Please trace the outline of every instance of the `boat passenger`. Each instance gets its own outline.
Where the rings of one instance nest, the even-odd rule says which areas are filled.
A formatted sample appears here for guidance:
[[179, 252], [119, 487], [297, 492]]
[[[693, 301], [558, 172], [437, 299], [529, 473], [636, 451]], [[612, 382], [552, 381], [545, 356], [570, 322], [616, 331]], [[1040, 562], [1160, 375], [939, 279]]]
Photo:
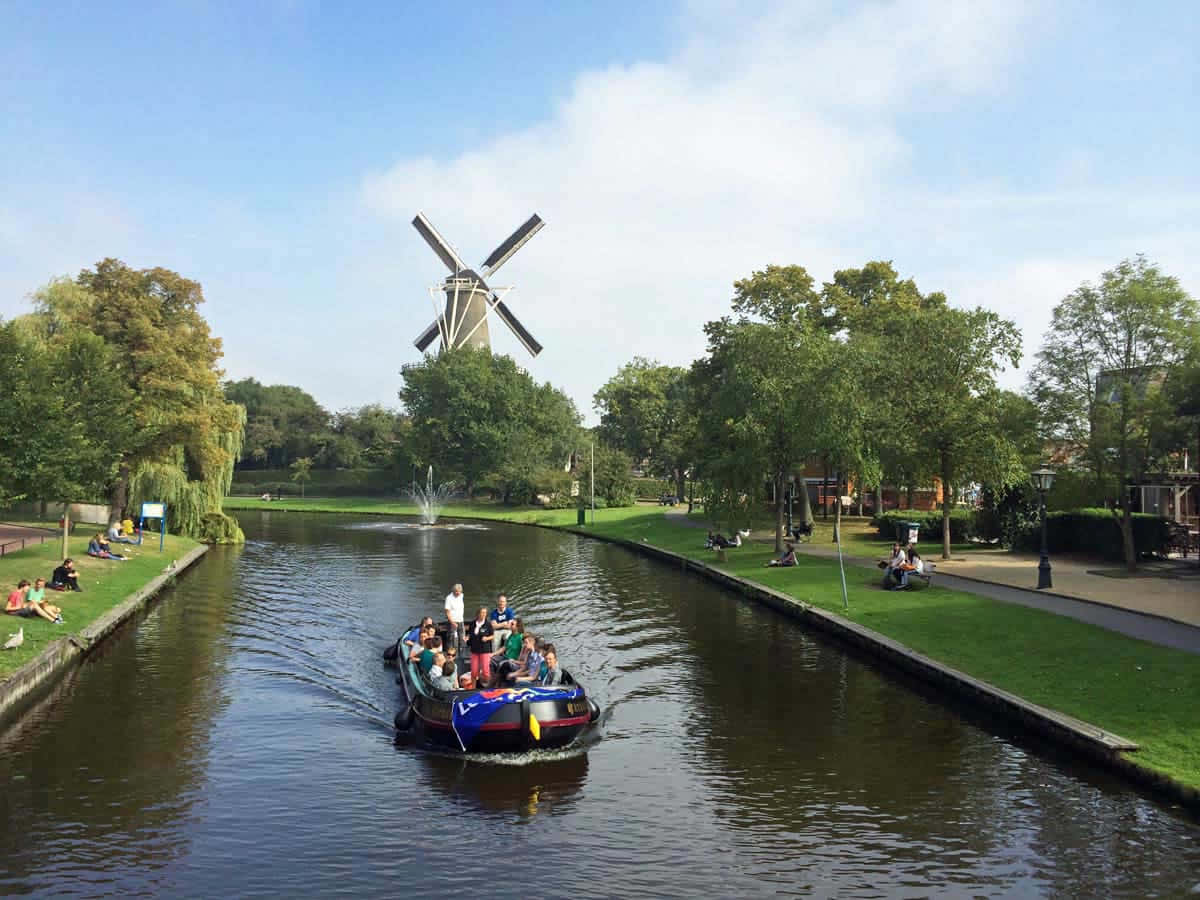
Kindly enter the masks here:
[[432, 625], [423, 626], [418, 634], [417, 640], [413, 643], [409, 652], [409, 660], [413, 662], [419, 662], [422, 655], [428, 648], [428, 643], [434, 635], [435, 631]]
[[490, 614], [489, 618], [493, 625], [492, 653], [498, 652], [512, 632], [510, 624], [516, 618], [515, 612], [508, 604], [507, 595], [500, 594], [497, 599], [497, 604]]
[[431, 673], [431, 682], [436, 689], [447, 691], [455, 690], [455, 685], [453, 676], [456, 674], [455, 663], [445, 659], [443, 654], [443, 663], [440, 669], [435, 666]]
[[523, 644], [524, 625], [521, 619], [517, 617], [514, 621], [513, 629], [506, 641], [502, 650], [492, 655], [489, 666], [489, 673], [494, 674], [502, 663], [507, 660], [515, 660], [520, 656]]
[[467, 637], [470, 649], [470, 670], [472, 675], [477, 677], [481, 674], [486, 675], [490, 669], [491, 648], [494, 629], [492, 623], [488, 617], [488, 611], [486, 607], [480, 607], [475, 618], [467, 627]]
[[456, 583], [449, 594], [445, 597], [444, 607], [449, 625], [449, 642], [455, 646], [459, 646], [463, 643], [464, 607], [465, 598], [463, 592], [463, 588], [460, 583]]
[[428, 675], [436, 660], [436, 656], [442, 655], [444, 663], [444, 654], [442, 654], [442, 643], [440, 637], [434, 635], [429, 641], [426, 649], [422, 653], [418, 664], [420, 671]]
[[545, 656], [544, 672], [538, 680], [538, 684], [546, 686], [560, 686], [563, 682], [563, 672], [559, 665], [556, 651], [553, 644], [547, 645]]
[[536, 639], [532, 634], [526, 634], [524, 640], [525, 649], [527, 650], [522, 667], [510, 676], [510, 680], [518, 682], [533, 682], [537, 680], [543, 660], [543, 655], [537, 650]]
[[445, 647], [444, 651], [447, 661], [453, 663], [455, 667], [455, 673], [453, 678], [457, 690], [458, 680], [459, 678], [457, 668], [458, 668], [457, 651], [455, 647]]
[[427, 627], [433, 627], [433, 620], [431, 616], [426, 616], [420, 622], [415, 639], [405, 639], [403, 643], [410, 656], [413, 647], [421, 644], [423, 637], [423, 633]]
[[[533, 634], [522, 634], [521, 639], [521, 649], [517, 658], [511, 659], [506, 657], [502, 659], [493, 671], [490, 683], [490, 687], [507, 686], [515, 680], [516, 675], [525, 671], [525, 664], [530, 653], [534, 652], [535, 640]], [[513, 638], [510, 637], [510, 645]]]

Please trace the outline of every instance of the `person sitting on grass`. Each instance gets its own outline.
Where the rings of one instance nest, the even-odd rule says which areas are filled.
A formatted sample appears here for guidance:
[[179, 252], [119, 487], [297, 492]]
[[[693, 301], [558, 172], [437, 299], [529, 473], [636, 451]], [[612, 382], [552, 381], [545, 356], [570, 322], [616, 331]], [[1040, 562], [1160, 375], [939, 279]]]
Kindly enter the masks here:
[[34, 585], [30, 588], [26, 596], [26, 602], [30, 607], [35, 607], [43, 618], [50, 617], [57, 624], [63, 624], [61, 608], [45, 600], [46, 579], [40, 577], [35, 580]]
[[104, 559], [110, 559], [125, 560], [123, 556], [111, 553], [106, 547], [107, 541], [102, 544], [103, 534], [98, 534], [89, 541], [87, 551], [87, 555], [97, 558]]
[[83, 592], [78, 583], [78, 575], [71, 558], [66, 558], [60, 566], [54, 569], [49, 587], [54, 590]]
[[119, 522], [115, 521], [110, 524], [107, 535], [109, 541], [117, 543], [132, 544], [137, 544], [134, 540], [125, 536], [122, 532], [121, 526]]
[[52, 623], [57, 617], [42, 609], [40, 605], [29, 603], [28, 598], [30, 584], [28, 580], [22, 579], [15, 590], [8, 595], [5, 610], [6, 614], [15, 615], [26, 618], [41, 617]]
[[899, 584], [890, 589], [895, 590], [907, 589], [909, 586], [909, 576], [913, 573], [922, 574], [924, 566], [923, 561], [920, 556], [915, 547], [910, 547], [908, 554], [908, 561], [899, 567], [897, 571], [899, 580]]
[[794, 547], [792, 543], [788, 542], [785, 550], [779, 558], [770, 560], [766, 565], [768, 567], [789, 567], [797, 565], [797, 561]]

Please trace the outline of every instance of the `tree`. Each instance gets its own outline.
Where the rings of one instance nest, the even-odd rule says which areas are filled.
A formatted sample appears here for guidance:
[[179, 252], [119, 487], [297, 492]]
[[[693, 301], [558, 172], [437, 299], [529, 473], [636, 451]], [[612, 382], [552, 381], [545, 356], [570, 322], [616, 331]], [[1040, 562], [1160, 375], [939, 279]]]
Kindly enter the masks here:
[[402, 368], [403, 386], [398, 394], [411, 421], [411, 447], [415, 459], [462, 482], [469, 497], [483, 480], [491, 475], [499, 480], [507, 501], [513, 501], [531, 485], [537, 473], [552, 465], [562, 469], [576, 444], [579, 417], [571, 400], [549, 384], [539, 385], [508, 356], [494, 356], [487, 348], [458, 348]]
[[[145, 498], [169, 503], [172, 527], [181, 533], [206, 538], [236, 538], [240, 533], [234, 521], [221, 512], [221, 501], [231, 482], [233, 465], [241, 451], [245, 411], [224, 399], [219, 380], [220, 341], [212, 336], [198, 309], [204, 298], [199, 284], [163, 268], [134, 270], [117, 260], [105, 259], [72, 282], [54, 281], [36, 295], [35, 321], [50, 344], [68, 340], [79, 331], [93, 334], [102, 340], [114, 362], [105, 383], [128, 392], [129, 406], [118, 428], [129, 428], [121, 443], [114, 447], [115, 475], [109, 480], [108, 493], [114, 516]], [[113, 411], [100, 406], [88, 412], [108, 424]]]
[[646, 462], [652, 475], [671, 479], [675, 483], [677, 497], [685, 496], [687, 474], [692, 465], [692, 449], [696, 415], [692, 405], [687, 369], [663, 365], [638, 357], [618, 371], [594, 396], [593, 406], [601, 415], [599, 433], [602, 439], [626, 452], [638, 463]]
[[291, 461], [302, 456], [318, 456], [321, 437], [330, 434], [331, 417], [309, 393], [298, 387], [289, 385], [263, 385], [252, 377], [235, 382], [226, 382], [223, 389], [226, 400], [245, 406], [247, 419], [244, 454], [240, 461], [244, 465], [280, 468], [290, 465]]
[[1178, 282], [1139, 256], [1103, 273], [1098, 284], [1084, 283], [1055, 307], [1051, 326], [1030, 381], [1030, 390], [1041, 410], [1046, 433], [1072, 457], [1088, 467], [1114, 500], [1114, 512], [1118, 514], [1128, 570], [1135, 571], [1137, 562], [1132, 530], [1132, 489], [1154, 465], [1160, 464], [1167, 449], [1160, 437], [1179, 413], [1163, 386], [1174, 369], [1182, 365], [1200, 341], [1196, 302], [1179, 287]]
[[632, 459], [620, 449], [597, 441], [590, 452], [586, 447], [579, 453], [576, 474], [580, 487], [579, 501], [581, 506], [588, 507], [590, 500], [593, 452], [595, 460], [595, 473], [594, 488], [596, 497], [609, 507], [630, 506], [634, 504], [636, 494], [632, 473]]
[[1020, 334], [1014, 324], [985, 309], [966, 310], [934, 305], [914, 312], [906, 319], [905, 378], [901, 389], [885, 403], [894, 431], [904, 433], [903, 439], [925, 460], [924, 465], [938, 474], [942, 486], [943, 558], [950, 558], [950, 516], [955, 488], [972, 482], [986, 482], [998, 486], [1012, 484], [1025, 476], [1018, 447], [999, 427], [1005, 404], [995, 385], [995, 376], [1005, 362], [1017, 366], [1020, 356]]
[[292, 462], [291, 467], [292, 471], [291, 480], [299, 484], [302, 498], [304, 497], [304, 489], [305, 485], [311, 478], [311, 473], [313, 462], [310, 458], [302, 457]]
[[709, 340], [708, 355], [693, 366], [692, 380], [696, 396], [702, 398], [697, 428], [697, 444], [704, 449], [697, 463], [710, 499], [709, 509], [723, 508], [735, 514], [743, 507], [743, 497], [757, 497], [765, 474], [774, 487], [776, 520], [776, 549], [782, 549], [786, 484], [793, 467], [820, 451], [816, 401], [822, 391], [821, 374], [827, 370], [834, 348], [833, 338], [804, 319], [761, 323], [744, 317], [736, 321], [725, 318], [705, 325]]
[[121, 384], [110, 385], [109, 379], [114, 363], [103, 342], [93, 335], [75, 332], [52, 345], [38, 339], [36, 333], [19, 322], [0, 324], [0, 382], [5, 388], [5, 401], [0, 406], [0, 432], [5, 435], [5, 449], [0, 455], [0, 501], [10, 501], [26, 497], [42, 499], [93, 500], [104, 491], [113, 469], [113, 461], [123, 436], [124, 413], [129, 399]]

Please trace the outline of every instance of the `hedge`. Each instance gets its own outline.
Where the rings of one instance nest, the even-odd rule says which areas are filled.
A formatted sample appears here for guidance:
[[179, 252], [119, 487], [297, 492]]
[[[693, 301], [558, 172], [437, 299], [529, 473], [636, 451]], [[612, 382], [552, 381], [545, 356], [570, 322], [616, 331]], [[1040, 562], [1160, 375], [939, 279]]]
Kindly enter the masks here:
[[[889, 540], [896, 540], [898, 522], [917, 522], [920, 526], [918, 542], [929, 543], [939, 543], [942, 539], [942, 510], [926, 510], [904, 509], [886, 511], [873, 516], [872, 523], [881, 538]], [[951, 511], [950, 521], [951, 541], [957, 543], [965, 542], [974, 536], [975, 528], [974, 514], [972, 510], [956, 508]]]
[[[1118, 518], [1113, 510], [1097, 508], [1083, 508], [1073, 510], [1048, 512], [1046, 517], [1048, 549], [1050, 553], [1077, 553], [1098, 556], [1115, 561], [1124, 561], [1124, 550]], [[1135, 552], [1140, 556], [1151, 554], [1165, 555], [1169, 536], [1169, 520], [1150, 514], [1135, 513], [1132, 518]], [[1040, 523], [1021, 531], [1017, 537], [1015, 549], [1039, 553], [1041, 544]]]

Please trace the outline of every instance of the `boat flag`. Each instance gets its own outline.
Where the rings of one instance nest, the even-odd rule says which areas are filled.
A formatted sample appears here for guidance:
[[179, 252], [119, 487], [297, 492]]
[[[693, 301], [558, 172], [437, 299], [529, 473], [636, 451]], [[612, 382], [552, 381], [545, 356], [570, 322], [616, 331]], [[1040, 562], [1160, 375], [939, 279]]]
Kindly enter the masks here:
[[529, 731], [534, 740], [540, 741], [540, 724], [535, 715], [531, 712], [529, 715]]

